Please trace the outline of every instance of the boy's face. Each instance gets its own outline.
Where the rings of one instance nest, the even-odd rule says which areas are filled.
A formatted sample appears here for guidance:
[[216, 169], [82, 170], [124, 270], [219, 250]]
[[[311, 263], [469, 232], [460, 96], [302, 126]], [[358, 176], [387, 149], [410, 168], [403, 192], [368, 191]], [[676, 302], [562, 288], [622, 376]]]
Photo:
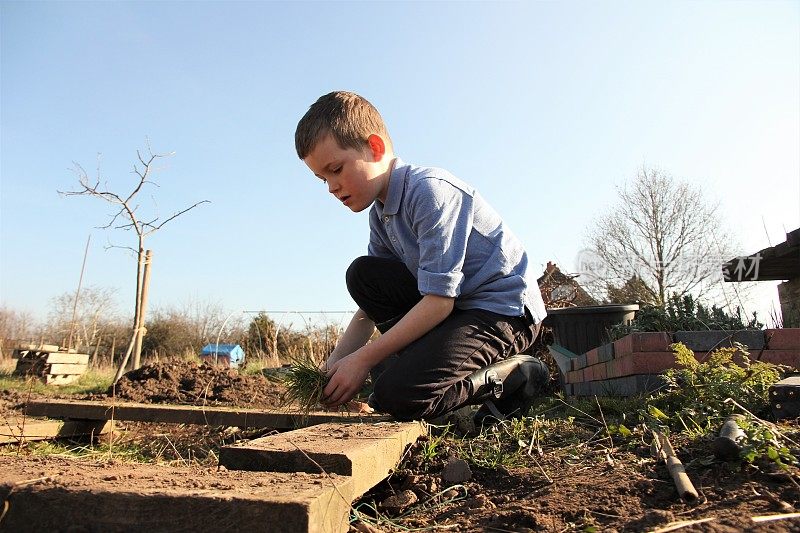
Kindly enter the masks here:
[[354, 212], [360, 212], [371, 206], [375, 198], [384, 201], [388, 187], [389, 163], [383, 140], [378, 136], [374, 135], [370, 137], [368, 146], [360, 151], [353, 148], [342, 148], [330, 133], [322, 137], [304, 160], [305, 163], [317, 177], [326, 182], [330, 193]]

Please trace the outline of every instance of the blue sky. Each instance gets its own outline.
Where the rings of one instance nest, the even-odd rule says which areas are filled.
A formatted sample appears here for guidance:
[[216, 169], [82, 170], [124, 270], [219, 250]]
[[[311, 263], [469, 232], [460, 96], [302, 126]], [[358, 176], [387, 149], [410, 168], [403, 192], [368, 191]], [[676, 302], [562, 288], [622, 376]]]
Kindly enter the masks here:
[[[367, 218], [340, 205], [295, 156], [293, 142], [295, 124], [315, 98], [336, 88], [357, 91], [376, 104], [387, 122], [398, 154], [407, 161], [446, 168], [479, 189], [521, 238], [537, 268], [551, 259], [570, 271], [592, 221], [615, 202], [615, 186], [634, 176], [641, 164], [656, 166], [701, 187], [720, 210], [744, 254], [782, 241], [784, 233], [800, 226], [800, 3], [792, 1], [594, 2], [4, 2], [0, 3], [0, 303], [44, 317], [54, 296], [76, 288], [87, 235], [92, 236], [84, 284], [117, 288], [120, 309], [132, 309], [135, 262], [129, 253], [106, 245], [134, 246], [131, 233], [94, 229], [106, 223], [111, 210], [97, 199], [60, 197], [56, 192], [76, 187], [73, 160], [94, 174], [100, 157], [101, 175], [113, 191], [129, 191], [137, 149], [176, 153], [162, 162], [140, 209], [163, 217], [203, 199], [211, 201], [167, 225], [146, 242], [154, 255], [150, 306], [164, 306], [199, 300], [221, 303], [226, 309], [353, 310], [342, 276], [350, 260], [366, 250]], [[774, 283], [761, 289], [762, 300], [772, 298]]]

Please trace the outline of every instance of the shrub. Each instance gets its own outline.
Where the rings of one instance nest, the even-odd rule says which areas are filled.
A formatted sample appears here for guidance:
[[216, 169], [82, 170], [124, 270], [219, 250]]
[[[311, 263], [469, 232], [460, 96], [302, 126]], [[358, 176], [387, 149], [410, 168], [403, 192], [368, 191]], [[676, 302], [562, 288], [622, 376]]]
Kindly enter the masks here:
[[682, 331], [727, 330], [761, 329], [764, 325], [757, 320], [756, 312], [746, 323], [742, 315], [741, 310], [737, 307], [734, 314], [730, 314], [713, 304], [709, 309], [690, 295], [681, 296], [671, 295], [664, 307], [656, 306], [644, 306], [638, 311], [634, 320], [628, 324], [622, 324], [612, 327], [610, 331], [611, 340], [619, 339], [633, 332]]
[[[781, 366], [759, 361], [751, 362], [746, 347], [739, 345], [734, 348], [719, 348], [711, 354], [708, 360], [702, 363], [696, 360], [693, 352], [680, 342], [672, 345], [679, 368], [667, 370], [663, 375], [666, 385], [665, 391], [654, 397], [651, 405], [670, 419], [672, 429], [707, 432], [720, 425], [725, 417], [733, 413], [736, 406], [724, 400], [732, 398], [751, 412], [758, 415], [769, 407], [768, 389], [781, 378]], [[732, 361], [737, 352], [744, 357], [741, 365]]]

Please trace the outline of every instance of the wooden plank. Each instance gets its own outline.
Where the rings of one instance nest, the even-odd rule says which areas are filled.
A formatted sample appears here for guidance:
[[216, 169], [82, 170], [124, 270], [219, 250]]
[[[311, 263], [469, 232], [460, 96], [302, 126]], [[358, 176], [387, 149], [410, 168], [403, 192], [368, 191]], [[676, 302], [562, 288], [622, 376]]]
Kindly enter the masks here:
[[87, 368], [87, 364], [80, 364], [61, 363], [57, 364], [51, 364], [49, 370], [49, 374], [54, 375], [64, 375], [77, 374], [79, 375], [85, 373]]
[[28, 416], [41, 416], [53, 418], [70, 418], [104, 420], [121, 420], [147, 422], [196, 424], [214, 426], [225, 426], [288, 429], [303, 427], [329, 422], [356, 423], [389, 421], [389, 417], [385, 415], [367, 414], [352, 414], [345, 412], [312, 412], [307, 415], [279, 410], [261, 410], [241, 408], [143, 404], [139, 403], [101, 402], [82, 400], [49, 400], [28, 402], [25, 409]]
[[53, 438], [69, 438], [78, 436], [101, 435], [110, 432], [113, 422], [104, 420], [50, 420], [16, 419], [11, 421], [5, 420], [0, 426], [0, 444], [17, 443], [23, 441], [45, 440]]
[[79, 380], [82, 374], [56, 375], [52, 375], [48, 374], [43, 377], [45, 384], [50, 385], [67, 385]]
[[17, 347], [17, 350], [28, 351], [35, 351], [58, 352], [59, 350], [59, 345], [41, 344], [22, 344]]
[[89, 354], [75, 354], [57, 352], [53, 353], [48, 353], [45, 358], [46, 363], [55, 364], [70, 364], [87, 365], [89, 360]]
[[281, 472], [300, 472], [317, 473], [322, 469], [326, 472], [353, 477], [354, 498], [358, 498], [385, 478], [396, 468], [408, 447], [428, 432], [421, 422], [392, 422], [375, 424], [324, 424], [269, 436], [234, 445], [222, 446], [220, 450], [219, 463], [229, 470], [247, 470]]
[[[0, 530], [11, 532], [61, 531], [122, 532], [127, 531], [152, 533], [182, 531], [217, 533], [221, 531], [300, 533], [346, 533], [349, 529], [349, 517], [353, 496], [352, 479], [334, 474], [229, 472], [155, 464], [109, 465], [108, 461], [69, 461], [56, 464], [38, 462], [38, 458], [0, 454], [0, 494], [7, 503]], [[190, 476], [201, 476], [199, 488], [191, 487]]]

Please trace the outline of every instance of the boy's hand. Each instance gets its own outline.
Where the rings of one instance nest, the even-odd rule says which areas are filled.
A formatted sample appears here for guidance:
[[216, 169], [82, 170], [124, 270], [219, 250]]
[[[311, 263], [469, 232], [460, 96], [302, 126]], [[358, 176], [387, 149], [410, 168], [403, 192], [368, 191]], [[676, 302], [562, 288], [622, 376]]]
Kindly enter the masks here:
[[360, 389], [367, 377], [371, 367], [363, 362], [363, 358], [359, 356], [361, 350], [357, 351], [340, 359], [328, 367], [327, 375], [330, 379], [323, 392], [324, 396], [323, 403], [328, 407], [337, 407], [350, 401]]
[[322, 370], [327, 375], [329, 371], [334, 365], [337, 361], [342, 358], [332, 353], [327, 356], [328, 357], [322, 360], [319, 365], [320, 370]]

